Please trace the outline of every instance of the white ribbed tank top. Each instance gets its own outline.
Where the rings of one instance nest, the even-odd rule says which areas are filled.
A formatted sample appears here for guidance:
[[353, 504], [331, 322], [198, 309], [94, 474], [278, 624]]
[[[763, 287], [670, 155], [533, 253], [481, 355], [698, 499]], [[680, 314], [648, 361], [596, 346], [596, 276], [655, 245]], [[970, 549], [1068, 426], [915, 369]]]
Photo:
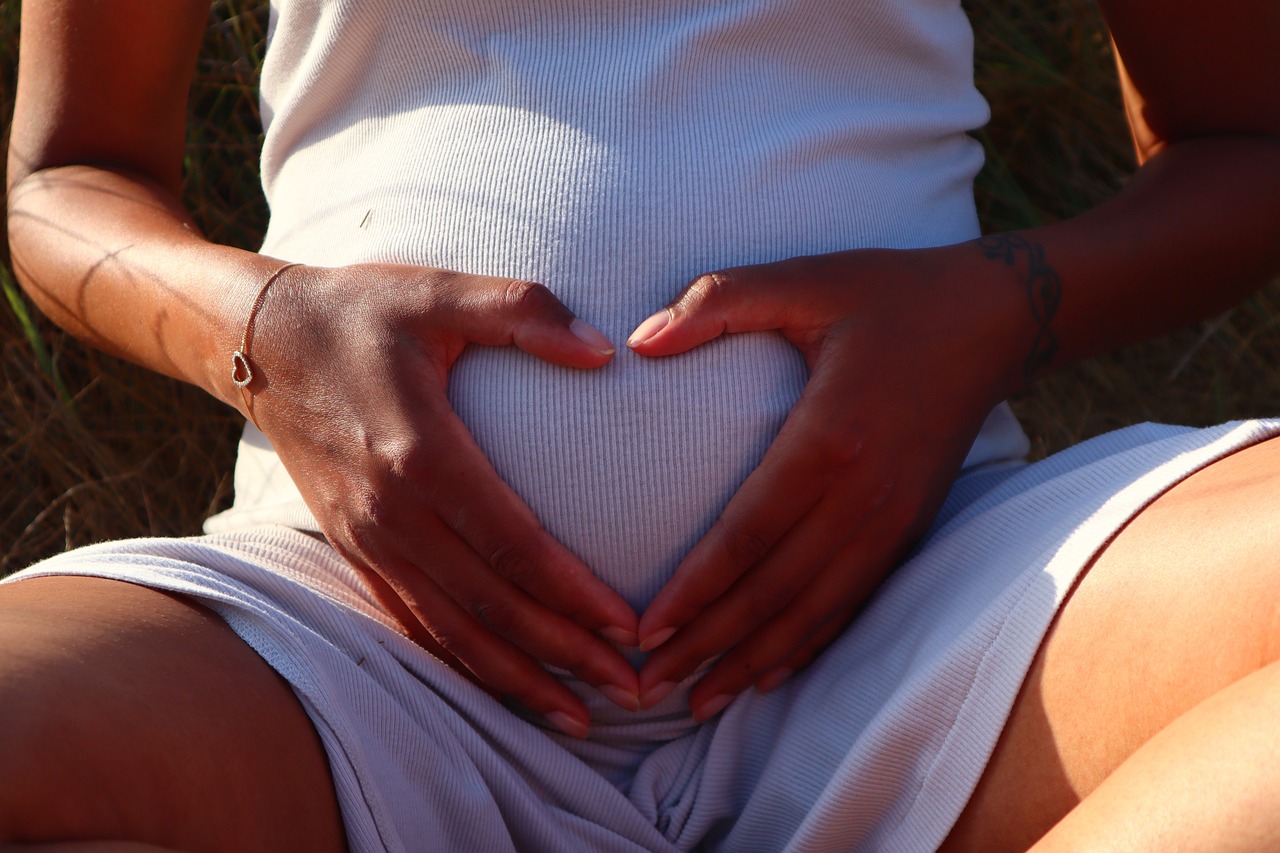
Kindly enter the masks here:
[[[639, 610], [647, 604], [761, 457], [802, 389], [807, 374], [799, 354], [775, 334], [734, 335], [673, 359], [645, 360], [621, 345], [627, 334], [701, 271], [860, 247], [920, 247], [961, 241], [979, 234], [971, 187], [983, 154], [966, 132], [987, 120], [986, 104], [972, 85], [972, 34], [957, 0], [542, 0], [276, 0], [261, 90], [266, 134], [261, 168], [272, 217], [263, 252], [319, 266], [371, 261], [411, 263], [539, 281], [618, 344], [618, 355], [603, 370], [577, 371], [547, 365], [514, 349], [470, 348], [449, 378], [452, 402], [501, 476], [527, 501], [546, 527]], [[241, 448], [235, 508], [209, 524], [213, 531], [269, 520], [315, 527], [265, 439], [250, 427]], [[993, 416], [969, 459], [970, 464], [1021, 455], [1026, 440], [1003, 407]]]

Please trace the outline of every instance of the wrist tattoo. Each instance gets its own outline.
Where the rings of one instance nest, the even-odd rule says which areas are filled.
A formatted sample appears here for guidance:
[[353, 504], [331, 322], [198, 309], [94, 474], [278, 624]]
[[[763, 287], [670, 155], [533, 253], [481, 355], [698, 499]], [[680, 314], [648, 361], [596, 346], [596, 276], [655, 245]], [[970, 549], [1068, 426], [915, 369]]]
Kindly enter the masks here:
[[1051, 323], [1060, 305], [1062, 293], [1061, 281], [1057, 272], [1045, 263], [1043, 246], [1012, 234], [998, 234], [980, 238], [979, 244], [988, 260], [1001, 260], [1012, 267], [1018, 263], [1019, 256], [1025, 254], [1027, 258], [1027, 274], [1023, 284], [1037, 330], [1030, 350], [1024, 361], [1024, 385], [1029, 384], [1034, 377], [1052, 362], [1058, 351], [1058, 342]]

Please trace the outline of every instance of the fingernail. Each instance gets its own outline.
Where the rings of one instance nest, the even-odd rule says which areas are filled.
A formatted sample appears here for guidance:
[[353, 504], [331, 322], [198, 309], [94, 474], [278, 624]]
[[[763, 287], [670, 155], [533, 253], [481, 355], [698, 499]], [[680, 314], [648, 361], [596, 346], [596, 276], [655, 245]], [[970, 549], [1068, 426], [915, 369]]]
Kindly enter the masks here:
[[668, 696], [676, 686], [676, 682], [665, 681], [657, 684], [642, 694], [640, 702], [642, 708], [649, 709], [656, 705]]
[[581, 341], [602, 354], [611, 354], [615, 352], [615, 348], [606, 336], [594, 327], [579, 318], [575, 318], [570, 325], [570, 331]]
[[784, 667], [780, 667], [768, 673], [759, 680], [756, 685], [757, 692], [764, 694], [775, 690], [794, 675], [794, 670]]
[[588, 732], [588, 726], [563, 711], [553, 711], [545, 715], [545, 719], [558, 730], [572, 737], [579, 739], [585, 739]]
[[735, 696], [727, 694], [721, 694], [705, 702], [695, 714], [696, 719], [701, 722], [706, 720], [716, 715], [726, 708], [733, 700]]
[[638, 638], [636, 632], [618, 627], [611, 626], [600, 630], [601, 634], [619, 644], [628, 647], [636, 647], [638, 644]]
[[665, 643], [675, 632], [675, 628], [668, 627], [660, 630], [651, 634], [640, 643], [639, 648], [643, 652], [649, 652]]
[[641, 706], [640, 698], [634, 693], [613, 685], [603, 685], [599, 689], [602, 694], [615, 704], [629, 711], [639, 711]]
[[632, 347], [642, 344], [654, 336], [669, 324], [672, 317], [670, 309], [666, 309], [654, 314], [641, 323], [627, 340], [627, 344]]

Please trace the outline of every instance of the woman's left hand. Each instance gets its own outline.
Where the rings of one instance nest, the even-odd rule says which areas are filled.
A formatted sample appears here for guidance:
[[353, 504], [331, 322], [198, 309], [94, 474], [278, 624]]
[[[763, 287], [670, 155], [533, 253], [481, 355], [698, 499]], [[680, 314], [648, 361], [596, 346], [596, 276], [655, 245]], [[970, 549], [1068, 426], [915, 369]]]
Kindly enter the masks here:
[[870, 593], [931, 523], [989, 410], [1019, 384], [1016, 337], [1031, 338], [1030, 324], [1019, 329], [1007, 279], [974, 242], [930, 250], [861, 250], [730, 269], [698, 277], [668, 307], [640, 325], [628, 343], [642, 356], [673, 356], [726, 333], [777, 329], [804, 354], [811, 374], [803, 394], [758, 467], [745, 481], [712, 528], [692, 550], [640, 620], [641, 649], [656, 649], [639, 674], [643, 706], [650, 707], [708, 660], [723, 655], [694, 688], [690, 704], [698, 720], [713, 716], [746, 687], [769, 691], [809, 662], [844, 629]]

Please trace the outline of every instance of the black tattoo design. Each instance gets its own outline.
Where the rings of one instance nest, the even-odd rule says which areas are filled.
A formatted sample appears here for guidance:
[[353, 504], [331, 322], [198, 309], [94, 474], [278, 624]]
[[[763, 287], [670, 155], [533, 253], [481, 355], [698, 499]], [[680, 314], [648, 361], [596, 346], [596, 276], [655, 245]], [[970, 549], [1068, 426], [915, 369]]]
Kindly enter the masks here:
[[1045, 263], [1043, 246], [1012, 234], [983, 236], [978, 242], [988, 260], [1001, 260], [1010, 267], [1016, 264], [1021, 253], [1027, 256], [1027, 276], [1024, 284], [1033, 318], [1037, 326], [1031, 349], [1024, 362], [1024, 385], [1030, 383], [1038, 373], [1052, 362], [1058, 351], [1058, 341], [1051, 327], [1051, 323], [1060, 305], [1062, 294], [1061, 280], [1057, 272]]

